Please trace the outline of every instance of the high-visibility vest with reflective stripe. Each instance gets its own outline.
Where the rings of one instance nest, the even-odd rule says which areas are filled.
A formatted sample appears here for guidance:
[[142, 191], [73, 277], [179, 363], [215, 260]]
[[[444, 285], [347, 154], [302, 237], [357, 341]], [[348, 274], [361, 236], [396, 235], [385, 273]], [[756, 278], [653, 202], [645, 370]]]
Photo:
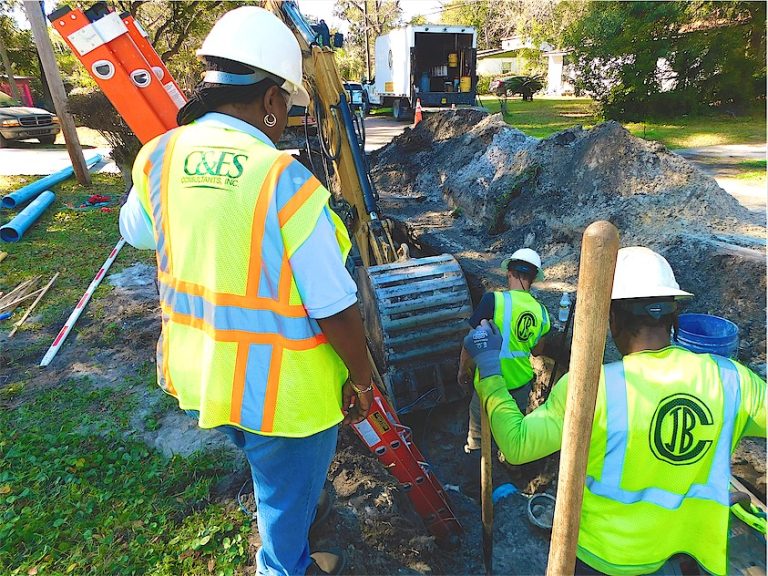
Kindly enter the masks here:
[[502, 374], [509, 390], [516, 389], [529, 384], [534, 374], [530, 359], [531, 350], [537, 345], [542, 336], [550, 331], [550, 321], [546, 308], [529, 293], [522, 290], [494, 292], [494, 322], [500, 329], [503, 341], [500, 357]]
[[[166, 390], [177, 398], [182, 409], [198, 410], [201, 428], [229, 424], [263, 435], [306, 437], [341, 422], [341, 389], [348, 372], [314, 320], [308, 317], [291, 270], [290, 256], [309, 236], [328, 201], [329, 193], [303, 169], [292, 172], [305, 175], [303, 183], [292, 180], [296, 192], [281, 200], [275, 192], [282, 173], [294, 162], [290, 155], [274, 149], [244, 132], [202, 123], [175, 129], [145, 145], [134, 166], [134, 185], [151, 220], [155, 233], [162, 318], [161, 380]], [[351, 246], [342, 221], [332, 214], [343, 259]]]
[[646, 574], [656, 571], [672, 554], [686, 553], [693, 557], [707, 570], [715, 574], [725, 574], [729, 505], [730, 456], [741, 432], [734, 434], [734, 427], [743, 430], [743, 422], [737, 422], [741, 400], [739, 366], [727, 359], [712, 355], [698, 355], [678, 347], [670, 347], [654, 354], [631, 354], [622, 361], [604, 366], [593, 426], [580, 528], [578, 556], [597, 570], [611, 574]]

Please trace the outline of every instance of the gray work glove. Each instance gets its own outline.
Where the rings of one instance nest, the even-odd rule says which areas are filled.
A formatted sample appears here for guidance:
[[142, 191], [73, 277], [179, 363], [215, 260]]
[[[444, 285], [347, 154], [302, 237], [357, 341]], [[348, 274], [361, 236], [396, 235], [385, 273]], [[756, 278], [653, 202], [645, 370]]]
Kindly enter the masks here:
[[494, 323], [487, 320], [482, 320], [480, 325], [466, 336], [464, 340], [464, 347], [473, 359], [478, 369], [479, 373], [481, 379], [491, 376], [501, 374], [501, 370], [499, 354], [503, 343], [503, 340], [499, 330]]

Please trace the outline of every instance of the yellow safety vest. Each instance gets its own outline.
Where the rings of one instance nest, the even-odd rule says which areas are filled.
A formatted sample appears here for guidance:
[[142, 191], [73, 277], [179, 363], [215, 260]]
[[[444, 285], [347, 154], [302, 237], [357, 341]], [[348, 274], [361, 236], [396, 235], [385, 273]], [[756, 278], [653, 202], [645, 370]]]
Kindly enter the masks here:
[[746, 417], [741, 413], [740, 366], [720, 356], [698, 355], [678, 347], [670, 347], [652, 354], [631, 354], [620, 361], [604, 366], [603, 384], [598, 395], [590, 448], [579, 538], [578, 556], [592, 567], [608, 574], [647, 574], [655, 571], [675, 553], [687, 553], [713, 574], [725, 574], [729, 507], [730, 455], [738, 439]]
[[[177, 398], [182, 409], [198, 410], [200, 427], [207, 428], [228, 424], [259, 434], [304, 438], [341, 422], [341, 390], [348, 371], [326, 339], [316, 321], [308, 317], [292, 273], [289, 257], [310, 235], [330, 195], [313, 176], [295, 184], [296, 192], [280, 206], [275, 192], [282, 173], [294, 161], [290, 156], [239, 130], [196, 123], [167, 132], [143, 147], [133, 167], [134, 187], [152, 223], [155, 235], [162, 316], [161, 380], [166, 391]], [[341, 255], [345, 259], [351, 245], [345, 227], [333, 214]]]
[[[541, 304], [528, 292], [521, 290], [514, 291], [494, 292], [494, 322], [500, 329], [503, 340], [500, 356], [501, 370], [508, 389], [513, 390], [524, 386], [532, 380], [534, 374], [530, 359], [531, 350], [537, 345], [542, 336], [550, 331], [550, 319], [545, 307]], [[476, 372], [476, 380], [480, 377]]]

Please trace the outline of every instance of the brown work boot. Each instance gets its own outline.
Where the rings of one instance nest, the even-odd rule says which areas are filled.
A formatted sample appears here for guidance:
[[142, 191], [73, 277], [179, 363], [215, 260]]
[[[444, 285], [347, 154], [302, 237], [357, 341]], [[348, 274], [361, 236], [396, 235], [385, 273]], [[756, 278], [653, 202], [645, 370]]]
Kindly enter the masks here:
[[312, 576], [331, 575], [336, 576], [341, 574], [346, 566], [346, 559], [345, 555], [342, 551], [338, 550], [333, 552], [327, 551], [318, 551], [311, 554], [312, 564], [306, 569], [305, 576]]

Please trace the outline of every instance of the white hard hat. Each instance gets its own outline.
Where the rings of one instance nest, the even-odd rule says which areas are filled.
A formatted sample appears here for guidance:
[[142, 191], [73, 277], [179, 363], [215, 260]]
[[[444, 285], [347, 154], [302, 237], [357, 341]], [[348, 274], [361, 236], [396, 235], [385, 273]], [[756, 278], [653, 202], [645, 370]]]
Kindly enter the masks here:
[[691, 293], [680, 290], [671, 267], [665, 258], [649, 248], [636, 246], [623, 248], [618, 251], [611, 300], [659, 297], [672, 297], [679, 299], [693, 297]]
[[542, 269], [542, 262], [538, 253], [530, 248], [523, 248], [517, 250], [509, 257], [502, 261], [501, 267], [504, 272], [507, 272], [509, 263], [513, 261], [520, 261], [529, 263], [536, 267], [537, 271], [536, 280], [540, 281], [544, 279], [544, 275]]
[[[274, 14], [262, 8], [254, 6], [242, 6], [226, 13], [217, 21], [205, 39], [201, 48], [197, 52], [197, 57], [210, 56], [228, 59], [276, 76], [285, 81], [281, 88], [292, 94], [292, 104], [306, 107], [309, 103], [309, 95], [303, 85], [302, 62], [301, 49], [296, 38], [289, 28]], [[216, 80], [207, 80], [225, 84], [245, 85], [255, 83], [264, 78], [257, 74], [252, 76], [217, 73]]]

